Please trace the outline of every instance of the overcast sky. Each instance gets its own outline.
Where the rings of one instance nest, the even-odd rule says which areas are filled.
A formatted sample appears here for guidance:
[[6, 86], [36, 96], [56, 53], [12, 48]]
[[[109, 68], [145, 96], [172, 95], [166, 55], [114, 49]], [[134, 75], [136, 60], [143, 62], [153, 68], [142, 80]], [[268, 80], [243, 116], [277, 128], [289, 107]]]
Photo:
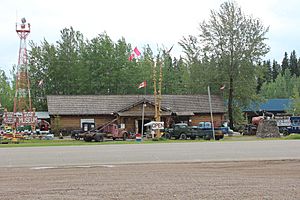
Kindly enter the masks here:
[[[153, 49], [164, 46], [167, 48], [175, 44], [173, 52], [177, 56], [182, 52], [178, 44], [183, 36], [199, 34], [198, 27], [200, 22], [209, 19], [210, 10], [219, 10], [221, 4], [225, 0], [153, 0], [149, 1], [135, 0], [107, 0], [103, 1], [99, 0], [50, 0], [46, 1], [40, 0], [0, 0], [0, 69], [4, 69], [7, 73], [12, 69], [12, 65], [17, 64], [19, 44], [19, 39], [15, 31], [15, 24], [24, 16], [31, 25], [31, 32], [28, 38], [38, 44], [45, 38], [48, 42], [53, 43], [60, 39], [60, 32], [63, 28], [72, 26], [76, 31], [80, 31], [87, 39], [91, 39], [95, 37], [100, 33], [106, 31], [111, 38], [115, 41], [121, 37], [125, 37], [126, 41], [140, 48], [149, 43]], [[281, 63], [285, 51], [289, 53], [295, 49], [298, 57], [300, 56], [300, 0], [238, 0], [236, 1], [246, 15], [250, 15], [261, 20], [266, 27], [270, 27], [267, 37], [269, 38], [267, 42], [271, 48], [270, 52], [266, 57], [266, 59], [276, 60]]]

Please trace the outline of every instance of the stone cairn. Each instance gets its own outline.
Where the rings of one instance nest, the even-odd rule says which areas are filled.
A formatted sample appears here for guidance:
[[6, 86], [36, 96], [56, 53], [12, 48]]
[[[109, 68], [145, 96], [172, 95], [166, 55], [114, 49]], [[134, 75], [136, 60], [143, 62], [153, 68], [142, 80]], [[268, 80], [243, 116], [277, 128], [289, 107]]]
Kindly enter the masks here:
[[256, 137], [263, 138], [276, 138], [280, 137], [279, 129], [275, 120], [271, 119], [268, 120], [266, 119], [262, 120], [261, 120], [257, 128]]

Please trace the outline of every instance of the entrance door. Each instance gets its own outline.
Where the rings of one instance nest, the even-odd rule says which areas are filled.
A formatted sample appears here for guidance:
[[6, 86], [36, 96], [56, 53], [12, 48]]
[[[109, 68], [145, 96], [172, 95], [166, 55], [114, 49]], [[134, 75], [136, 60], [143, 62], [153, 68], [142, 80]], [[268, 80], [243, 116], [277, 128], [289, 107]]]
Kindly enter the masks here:
[[[142, 129], [142, 120], [138, 120], [138, 133], [141, 133]], [[152, 120], [147, 119], [144, 119], [144, 124], [148, 123]], [[143, 132], [144, 130], [144, 134], [145, 134], [147, 127], [144, 127]]]

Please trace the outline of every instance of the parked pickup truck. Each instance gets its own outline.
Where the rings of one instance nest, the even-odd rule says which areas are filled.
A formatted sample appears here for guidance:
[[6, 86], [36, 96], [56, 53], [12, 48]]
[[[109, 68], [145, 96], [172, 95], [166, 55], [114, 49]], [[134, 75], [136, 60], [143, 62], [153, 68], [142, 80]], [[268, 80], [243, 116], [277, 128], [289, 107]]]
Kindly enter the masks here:
[[93, 141], [100, 142], [104, 141], [105, 138], [114, 139], [112, 140], [120, 139], [125, 140], [128, 138], [132, 138], [133, 136], [123, 128], [120, 127], [115, 123], [113, 123], [117, 120], [115, 119], [107, 123], [96, 128], [93, 128], [96, 126], [91, 126], [85, 127], [85, 126], [80, 130], [73, 130], [72, 133], [71, 137], [77, 140], [83, 139], [84, 141], [89, 142]]
[[[174, 124], [173, 127], [165, 130], [169, 135], [170, 138], [180, 139], [184, 140], [189, 138], [193, 140], [194, 140], [197, 138], [202, 138], [206, 140], [209, 140], [213, 138], [213, 131], [210, 125], [210, 129], [208, 126], [202, 126], [202, 124], [200, 124], [197, 126], [193, 126], [191, 127], [189, 126], [185, 123], [177, 123], [179, 124]], [[215, 129], [215, 139], [218, 140], [223, 138], [224, 136], [223, 132], [220, 130]]]
[[[214, 129], [215, 135], [215, 139], [217, 140], [222, 139], [224, 138], [224, 134], [227, 134], [233, 130], [228, 129], [230, 128], [226, 126], [227, 127], [215, 127]], [[213, 131], [211, 122], [200, 122], [197, 127], [198, 130], [207, 131], [210, 133], [214, 132]]]

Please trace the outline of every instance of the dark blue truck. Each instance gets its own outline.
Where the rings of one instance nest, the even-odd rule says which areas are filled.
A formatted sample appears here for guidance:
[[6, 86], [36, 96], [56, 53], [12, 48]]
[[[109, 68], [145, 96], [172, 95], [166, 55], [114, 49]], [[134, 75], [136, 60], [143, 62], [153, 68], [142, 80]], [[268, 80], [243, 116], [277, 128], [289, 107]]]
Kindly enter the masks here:
[[[221, 136], [223, 139], [224, 135], [225, 134], [232, 135], [233, 133], [233, 131], [226, 125], [228, 124], [224, 124], [220, 127], [216, 127], [214, 128], [215, 132], [222, 131], [222, 136]], [[198, 126], [198, 129], [207, 130], [212, 130], [212, 126], [211, 122], [200, 122]]]
[[288, 126], [287, 129], [289, 134], [294, 133], [298, 133], [299, 135], [300, 131], [300, 116], [291, 116], [290, 118], [291, 126]]

